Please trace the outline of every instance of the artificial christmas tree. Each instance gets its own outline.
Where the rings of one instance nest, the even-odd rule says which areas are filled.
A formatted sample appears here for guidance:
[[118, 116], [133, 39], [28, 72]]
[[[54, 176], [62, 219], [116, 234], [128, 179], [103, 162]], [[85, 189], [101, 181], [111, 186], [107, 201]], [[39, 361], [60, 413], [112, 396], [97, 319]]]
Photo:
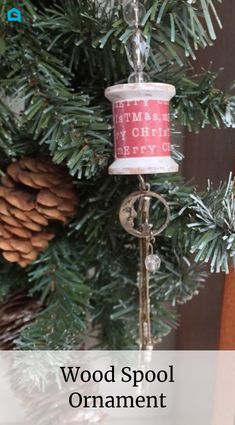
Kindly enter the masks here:
[[[138, 259], [135, 241], [121, 229], [118, 219], [118, 210], [122, 199], [135, 188], [134, 178], [108, 177], [107, 168], [113, 161], [110, 105], [104, 95], [104, 90], [115, 83], [122, 83], [130, 71], [124, 52], [124, 44], [131, 34], [122, 17], [122, 8], [119, 2], [109, 3], [105, 1], [78, 0], [56, 1], [50, 2], [18, 2], [22, 11], [22, 23], [6, 23], [7, 4], [1, 6], [2, 27], [1, 40], [1, 89], [9, 101], [0, 103], [0, 133], [1, 171], [4, 176], [2, 186], [8, 189], [0, 199], [8, 203], [12, 181], [21, 189], [26, 184], [28, 193], [47, 189], [29, 187], [28, 183], [38, 186], [38, 181], [27, 177], [32, 170], [9, 165], [16, 159], [18, 164], [26, 158], [49, 157], [54, 164], [63, 164], [73, 177], [79, 193], [79, 207], [71, 224], [63, 225], [55, 221], [50, 232], [56, 235], [36, 260], [22, 270], [15, 264], [4, 260], [0, 277], [3, 299], [19, 285], [44, 302], [44, 309], [29, 326], [25, 327], [17, 338], [17, 347], [28, 349], [56, 349], [77, 348], [86, 340], [88, 332], [100, 346], [118, 349], [137, 346], [138, 289], [136, 278]], [[152, 331], [156, 341], [179, 322], [174, 307], [177, 302], [186, 302], [197, 292], [205, 280], [203, 264], [209, 262], [213, 271], [227, 271], [231, 257], [235, 252], [233, 185], [231, 181], [214, 191], [210, 186], [205, 193], [198, 194], [178, 177], [169, 174], [165, 176], [153, 175], [150, 180], [152, 190], [164, 196], [170, 207], [170, 224], [158, 239], [158, 253], [161, 259], [161, 267], [150, 281]], [[191, 131], [196, 131], [208, 124], [218, 128], [224, 125], [226, 112], [233, 101], [232, 93], [219, 90], [216, 86], [217, 73], [209, 70], [195, 76], [190, 60], [195, 59], [197, 49], [211, 45], [216, 37], [215, 26], [221, 26], [215, 7], [217, 2], [209, 0], [191, 2], [146, 0], [143, 33], [152, 45], [147, 70], [153, 82], [172, 84], [176, 87], [176, 96], [172, 99], [171, 116], [173, 134], [176, 122]], [[20, 100], [23, 105], [21, 115], [15, 114], [11, 108]], [[153, 215], [153, 226], [158, 227], [162, 220], [157, 211]], [[174, 145], [172, 151], [175, 161], [183, 156]], [[6, 216], [1, 212], [1, 229], [6, 230]], [[65, 209], [69, 203], [58, 191], [54, 196], [64, 199]], [[49, 219], [48, 210], [44, 207], [45, 219]], [[10, 268], [11, 282], [6, 278]]]

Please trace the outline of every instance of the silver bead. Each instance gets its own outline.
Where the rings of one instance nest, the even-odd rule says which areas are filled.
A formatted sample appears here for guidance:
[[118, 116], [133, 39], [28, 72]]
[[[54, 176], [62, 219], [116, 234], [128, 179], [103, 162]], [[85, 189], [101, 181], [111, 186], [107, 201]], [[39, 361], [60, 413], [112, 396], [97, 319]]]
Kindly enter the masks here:
[[145, 259], [145, 266], [148, 271], [153, 273], [157, 271], [160, 267], [161, 263], [161, 261], [158, 255], [150, 254], [152, 255], [148, 255]]

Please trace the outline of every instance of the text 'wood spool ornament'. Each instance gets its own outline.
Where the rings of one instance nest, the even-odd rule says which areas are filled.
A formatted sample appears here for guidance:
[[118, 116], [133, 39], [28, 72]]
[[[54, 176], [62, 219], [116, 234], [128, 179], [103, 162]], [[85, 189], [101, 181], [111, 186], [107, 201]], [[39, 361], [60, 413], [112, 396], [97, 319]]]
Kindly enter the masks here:
[[55, 234], [47, 231], [47, 227], [50, 221], [55, 220], [66, 223], [76, 214], [78, 199], [74, 188], [72, 179], [69, 175], [65, 167], [55, 165], [49, 159], [41, 158], [24, 158], [9, 165], [7, 169], [6, 174], [1, 180], [0, 189], [0, 248], [5, 259], [10, 262], [17, 262], [21, 267], [25, 267], [37, 258], [40, 252], [44, 251], [47, 247], [50, 240], [54, 238]]

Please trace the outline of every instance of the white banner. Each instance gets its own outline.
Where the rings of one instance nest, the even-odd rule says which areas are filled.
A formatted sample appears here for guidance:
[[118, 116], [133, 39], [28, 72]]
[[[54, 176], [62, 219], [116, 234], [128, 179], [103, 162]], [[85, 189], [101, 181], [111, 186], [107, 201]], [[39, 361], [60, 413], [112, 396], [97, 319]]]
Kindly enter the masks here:
[[60, 352], [0, 352], [0, 424], [48, 425], [72, 424], [137, 425], [235, 425], [235, 352], [191, 351], [170, 351], [138, 352], [128, 351], [110, 352], [106, 351]]

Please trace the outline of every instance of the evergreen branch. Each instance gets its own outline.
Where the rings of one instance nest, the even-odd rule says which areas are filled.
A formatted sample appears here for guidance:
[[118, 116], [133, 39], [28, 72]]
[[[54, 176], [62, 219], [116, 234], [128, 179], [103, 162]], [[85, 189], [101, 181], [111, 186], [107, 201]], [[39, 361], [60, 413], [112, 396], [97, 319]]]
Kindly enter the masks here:
[[[3, 20], [0, 38], [1, 72], [1, 89], [14, 102], [24, 100], [24, 112], [17, 118], [7, 106], [0, 102], [0, 148], [4, 155], [1, 162], [2, 169], [12, 156], [49, 151], [55, 163], [66, 162], [71, 173], [85, 179], [79, 182], [80, 209], [69, 229], [57, 226], [57, 233], [62, 233], [30, 268], [20, 274], [19, 287], [32, 285], [32, 292], [42, 299], [44, 307], [33, 324], [24, 329], [18, 341], [18, 347], [25, 349], [67, 349], [81, 347], [87, 333], [97, 339], [102, 347], [118, 349], [137, 347], [138, 293], [136, 274], [138, 255], [136, 241], [121, 229], [117, 212], [122, 198], [136, 188], [135, 179], [107, 177], [103, 172], [112, 156], [110, 105], [103, 95], [104, 87], [127, 77], [129, 69], [124, 52], [124, 43], [130, 34], [123, 20], [120, 4], [107, 10], [107, 2], [95, 2], [91, 0], [74, 0], [49, 2], [41, 0], [37, 9], [37, 1], [23, 4], [25, 31]], [[178, 324], [178, 317], [172, 305], [189, 300], [203, 284], [206, 276], [201, 266], [210, 260], [212, 270], [227, 270], [229, 259], [234, 256], [234, 198], [230, 184], [215, 191], [210, 188], [206, 194], [198, 194], [177, 176], [152, 177], [152, 188], [167, 198], [171, 211], [170, 225], [157, 240], [157, 248], [162, 261], [161, 269], [151, 280], [151, 296], [153, 331], [156, 340]], [[215, 8], [216, 0], [197, 0], [193, 3], [179, 0], [145, 0], [146, 13], [144, 32], [152, 47], [148, 70], [154, 81], [170, 82], [176, 86], [177, 94], [172, 103], [172, 116], [191, 131], [196, 131], [208, 124], [218, 128], [223, 125], [225, 112], [235, 99], [230, 93], [216, 89], [217, 73], [207, 71], [195, 76], [187, 60], [195, 58], [197, 49], [211, 45], [215, 37], [215, 23], [220, 24]], [[11, 291], [17, 279], [18, 269], [3, 262], [1, 277], [3, 296]], [[155, 204], [152, 220], [156, 227], [163, 218]], [[197, 266], [192, 261], [192, 252], [196, 256]], [[5, 13], [5, 1], [0, 10]]]
[[191, 229], [193, 238], [191, 252], [196, 254], [195, 261], [206, 262], [210, 262], [212, 272], [216, 271], [217, 273], [221, 271], [228, 273], [229, 269], [229, 264], [231, 260], [235, 255], [235, 210], [234, 183], [230, 179], [227, 185], [221, 186], [218, 190], [213, 191], [210, 184], [206, 193], [201, 198], [197, 195], [191, 195], [192, 201], [190, 208], [192, 222], [187, 226]]
[[[124, 42], [129, 34], [122, 17], [122, 6], [116, 3], [113, 8], [107, 9], [106, 2], [94, 2], [90, 0], [79, 1], [75, 0], [71, 0], [64, 2], [60, 2], [46, 9], [39, 21], [35, 22], [35, 26], [43, 31], [50, 31], [53, 40], [47, 48], [52, 49], [63, 43], [70, 58], [70, 67], [77, 70], [80, 63], [80, 59], [89, 60], [90, 75], [94, 76], [105, 69], [105, 75], [108, 80], [115, 78], [118, 71], [124, 70], [119, 56], [124, 52], [119, 40]], [[152, 49], [159, 48], [164, 57], [168, 57], [169, 62], [176, 59], [179, 66], [183, 66], [184, 60], [176, 52], [178, 47], [184, 50], [186, 58], [191, 57], [195, 60], [195, 52], [199, 47], [204, 48], [212, 43], [216, 37], [214, 26], [214, 22], [221, 28], [221, 23], [215, 8], [216, 0], [197, 0], [196, 4], [174, 0], [169, 0], [162, 2], [150, 0], [146, 0], [145, 34], [151, 41]], [[115, 58], [110, 53], [115, 50]]]
[[[101, 117], [100, 109], [89, 107], [90, 101], [88, 97], [81, 94], [72, 94], [68, 93], [65, 102], [62, 96], [55, 99], [50, 99], [43, 96], [32, 96], [30, 104], [25, 111], [25, 119], [28, 120], [28, 132], [37, 140], [40, 136], [40, 144], [45, 143], [48, 147], [52, 157], [55, 163], [59, 164], [66, 161], [68, 167], [73, 175], [77, 173], [80, 178], [83, 174], [88, 178], [98, 173], [106, 166], [112, 151], [112, 146], [109, 139], [111, 128], [105, 119]], [[44, 103], [45, 107], [41, 108]]]
[[81, 344], [85, 337], [87, 313], [90, 295], [90, 290], [88, 286], [84, 284], [84, 279], [81, 274], [80, 261], [74, 245], [65, 237], [52, 242], [47, 251], [34, 263], [29, 271], [29, 282], [33, 285], [30, 294], [41, 294], [41, 300], [45, 307], [43, 311], [39, 314], [35, 322], [24, 329], [17, 343], [18, 347], [22, 349], [65, 349], [78, 348]]
[[[72, 235], [68, 238], [57, 239], [41, 257], [33, 264], [29, 273], [30, 281], [33, 285], [32, 293], [39, 293], [47, 307], [39, 316], [35, 323], [24, 330], [18, 344], [19, 348], [75, 348], [84, 341], [84, 327], [89, 313], [90, 325], [90, 337], [95, 339], [93, 345], [97, 345], [97, 337], [99, 346], [115, 349], [136, 347], [138, 330], [136, 324], [138, 317], [138, 289], [136, 281], [136, 269], [138, 262], [136, 241], [122, 230], [118, 221], [117, 212], [121, 196], [130, 191], [129, 179], [122, 181], [122, 186], [119, 178], [106, 178], [105, 182], [101, 177], [100, 181], [81, 184], [80, 193], [81, 202], [78, 216], [71, 225]], [[157, 248], [162, 261], [161, 270], [151, 278], [151, 296], [153, 331], [156, 340], [178, 324], [178, 319], [175, 310], [164, 304], [166, 300], [171, 305], [188, 301], [196, 294], [207, 276], [201, 268], [192, 263], [190, 256], [190, 249], [195, 240], [191, 226], [192, 209], [186, 208], [190, 203], [191, 188], [184, 186], [177, 175], [161, 178], [152, 178], [153, 190], [158, 190], [166, 196], [171, 208], [171, 222], [164, 234], [158, 238]], [[201, 205], [205, 200], [197, 195]], [[72, 322], [76, 324], [68, 329], [68, 323]], [[157, 212], [155, 223], [161, 218]], [[80, 296], [82, 300], [82, 307], [78, 302]], [[211, 196], [215, 197], [216, 192], [211, 192]], [[209, 234], [208, 229], [204, 234]]]
[[202, 262], [199, 266], [195, 264], [190, 257], [190, 253], [184, 241], [179, 242], [179, 240], [175, 240], [170, 243], [165, 240], [162, 240], [160, 246], [159, 252], [162, 263], [160, 270], [152, 278], [152, 298], [155, 297], [160, 301], [169, 301], [174, 306], [178, 303], [183, 304], [191, 300], [193, 296], [198, 295], [199, 289], [203, 287], [208, 275], [203, 269]]
[[0, 100], [0, 149], [1, 157], [7, 158], [16, 156], [20, 151], [19, 147], [14, 144], [15, 139], [18, 137], [17, 119], [16, 117], [3, 100]]
[[167, 39], [184, 49], [186, 57], [190, 56], [195, 60], [195, 55], [194, 51], [212, 44], [216, 37], [214, 26], [214, 22], [221, 28], [223, 27], [215, 8], [216, 1], [208, 0], [197, 0], [193, 3], [187, 1], [183, 2], [179, 0], [166, 1], [160, 2], [153, 2], [150, 0], [146, 0], [146, 3], [148, 11], [147, 15], [152, 23], [153, 26], [156, 22], [156, 28], [158, 32], [161, 32], [162, 28], [164, 29]]
[[[78, 87], [75, 92], [72, 86], [72, 75], [66, 66], [53, 55], [46, 51], [36, 34], [31, 33], [26, 37], [21, 34], [8, 34], [7, 41], [9, 53], [5, 70], [5, 78], [1, 81], [6, 93], [15, 99], [25, 102], [25, 109], [19, 121], [22, 132], [37, 141], [40, 139], [40, 144], [44, 143], [49, 146], [50, 153], [56, 163], [66, 162], [73, 175], [79, 173], [80, 178], [83, 172], [88, 179], [106, 166], [112, 151], [110, 137], [111, 126], [107, 122], [111, 119], [105, 119], [103, 107], [93, 106], [94, 99]], [[16, 44], [18, 48], [9, 49]], [[26, 54], [21, 55], [22, 48]], [[16, 143], [14, 139], [14, 147]]]
[[211, 125], [214, 128], [219, 128], [224, 127], [225, 114], [228, 107], [234, 100], [234, 96], [228, 92], [224, 92], [214, 86], [219, 75], [219, 71], [217, 73], [205, 70], [203, 74], [195, 76], [191, 78], [184, 76], [176, 82], [177, 90], [177, 95], [173, 102], [175, 109], [176, 117], [179, 121], [181, 125], [186, 126], [189, 131], [193, 131], [197, 133], [207, 125]]
[[167, 82], [176, 86], [176, 96], [171, 100], [172, 112], [172, 118], [176, 119], [182, 126], [186, 126], [189, 131], [198, 132], [207, 125], [210, 125], [214, 128], [223, 128], [225, 124], [225, 116], [228, 108], [232, 107], [235, 98], [233, 92], [233, 86], [225, 91], [216, 87], [217, 81], [223, 70], [215, 72], [210, 69], [204, 69], [202, 74], [193, 75], [191, 67], [180, 70], [166, 63], [162, 65], [162, 72], [152, 72], [151, 76], [154, 81], [161, 82]]
[[23, 289], [27, 290], [28, 286], [27, 279], [27, 275], [24, 270], [23, 270], [19, 267], [15, 267], [15, 266], [0, 258], [0, 300], [2, 300], [6, 298], [10, 292], [15, 292]]
[[[40, 143], [39, 149], [48, 148], [53, 159], [57, 163], [66, 162], [72, 174], [77, 174], [80, 178], [84, 175], [88, 178], [98, 174], [106, 167], [112, 156], [112, 148], [110, 130], [111, 120], [103, 94], [104, 84], [93, 88], [91, 98], [89, 87], [93, 78], [102, 78], [96, 67], [94, 73], [89, 67], [98, 64], [101, 56], [100, 69], [105, 69], [105, 80], [111, 80], [106, 73], [111, 62], [117, 73], [115, 77], [119, 78], [127, 72], [126, 62], [123, 58], [123, 46], [117, 41], [115, 57], [119, 58], [122, 69], [115, 64], [113, 57], [113, 45], [108, 47], [108, 42], [102, 41], [103, 49], [111, 49], [110, 53], [99, 48], [95, 41], [90, 47], [93, 53], [86, 51], [81, 54], [77, 52], [77, 60], [84, 65], [81, 70], [82, 88], [78, 85], [67, 65], [68, 57], [62, 44], [65, 40], [59, 38], [56, 42], [57, 46], [47, 46], [51, 36], [50, 31], [62, 31], [62, 35], [66, 37], [66, 29], [80, 37], [82, 32], [86, 30], [90, 34], [99, 33], [102, 20], [111, 25], [111, 21], [120, 11], [115, 9], [110, 12], [102, 10], [102, 5], [87, 1], [74, 5], [73, 0], [63, 5], [48, 8], [47, 14], [35, 10], [35, 16], [32, 8], [24, 13], [33, 13], [35, 23], [27, 35], [12, 28], [4, 36], [7, 54], [2, 63], [3, 73], [2, 85], [6, 93], [16, 99], [25, 100], [25, 111], [19, 121], [22, 136], [27, 134], [27, 138]], [[173, 101], [173, 115], [191, 131], [197, 131], [208, 123], [218, 128], [223, 125], [225, 112], [233, 97], [213, 87], [218, 75], [209, 71], [202, 76], [197, 76], [190, 79], [185, 72], [178, 73], [176, 67], [166, 62], [157, 61], [157, 55], [151, 54], [150, 70], [154, 79], [172, 82], [177, 87], [177, 96]], [[28, 145], [21, 144], [22, 137], [18, 140], [14, 135], [11, 148], [14, 156], [27, 151]], [[160, 63], [162, 71], [156, 74], [156, 63]], [[52, 24], [50, 16], [56, 14], [56, 21]], [[67, 20], [73, 18], [73, 26]], [[90, 46], [85, 38], [84, 46]], [[69, 51], [70, 37], [66, 51]], [[4, 117], [4, 113], [0, 111], [0, 117]], [[68, 17], [64, 11], [65, 7], [68, 12]], [[172, 7], [180, 7], [176, 3]], [[83, 9], [88, 5], [88, 10]], [[21, 54], [24, 49], [25, 55]]]
[[[106, 177], [105, 181], [97, 181], [95, 185], [90, 183], [84, 183], [84, 188], [80, 190], [81, 201], [79, 214], [71, 226], [74, 235], [83, 245], [82, 257], [90, 260], [85, 268], [93, 268], [93, 273], [90, 283], [94, 291], [93, 302], [94, 311], [92, 315], [94, 327], [102, 342], [102, 346], [116, 348], [120, 347], [121, 339], [125, 347], [135, 346], [137, 339], [137, 330], [135, 325], [138, 315], [138, 288], [136, 282], [136, 269], [138, 262], [138, 256], [136, 246], [136, 241], [121, 229], [118, 219], [118, 211], [121, 197], [134, 189], [136, 185], [133, 180], [130, 188], [129, 178], [123, 179]], [[185, 302], [195, 294], [205, 281], [206, 273], [192, 263], [188, 238], [189, 230], [185, 233], [186, 225], [190, 219], [187, 213], [179, 218], [179, 211], [190, 202], [191, 187], [184, 186], [179, 176], [172, 176], [156, 177], [152, 178], [152, 184], [153, 190], [160, 192], [166, 197], [171, 209], [171, 222], [164, 234], [158, 238], [157, 246], [162, 262], [161, 270], [151, 279], [151, 297], [152, 313], [156, 339], [170, 330], [171, 326], [176, 326], [178, 319], [173, 309], [167, 313], [163, 303], [167, 301], [172, 304]], [[158, 226], [162, 220], [157, 209], [152, 218], [154, 226]], [[112, 334], [108, 331], [112, 327]]]

